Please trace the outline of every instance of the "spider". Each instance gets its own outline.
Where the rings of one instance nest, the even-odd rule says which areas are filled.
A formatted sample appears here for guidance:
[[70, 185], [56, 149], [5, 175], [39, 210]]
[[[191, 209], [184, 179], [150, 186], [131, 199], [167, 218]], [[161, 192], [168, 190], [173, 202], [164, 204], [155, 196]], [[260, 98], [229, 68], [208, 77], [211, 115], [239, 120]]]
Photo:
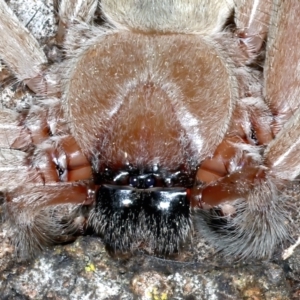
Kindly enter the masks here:
[[227, 254], [247, 258], [269, 257], [277, 245], [290, 237], [287, 200], [281, 193], [299, 176], [298, 134], [300, 127], [298, 107], [297, 68], [292, 66], [298, 63], [300, 54], [296, 47], [298, 29], [295, 21], [300, 12], [298, 1], [166, 0], [102, 0], [100, 5], [103, 22], [100, 26], [93, 23], [98, 0], [60, 0], [57, 42], [64, 50], [64, 60], [50, 65], [37, 42], [18, 20], [3, 0], [0, 0], [0, 27], [1, 33], [0, 56], [19, 81], [25, 84], [39, 99], [34, 105], [18, 114], [6, 110], [0, 112], [0, 184], [4, 199], [5, 217], [12, 231], [11, 239], [19, 256], [27, 257], [52, 244], [65, 242], [91, 230], [102, 239], [112, 253], [130, 253], [140, 249], [156, 255], [169, 255], [180, 252], [194, 232], [205, 237], [213, 246]]

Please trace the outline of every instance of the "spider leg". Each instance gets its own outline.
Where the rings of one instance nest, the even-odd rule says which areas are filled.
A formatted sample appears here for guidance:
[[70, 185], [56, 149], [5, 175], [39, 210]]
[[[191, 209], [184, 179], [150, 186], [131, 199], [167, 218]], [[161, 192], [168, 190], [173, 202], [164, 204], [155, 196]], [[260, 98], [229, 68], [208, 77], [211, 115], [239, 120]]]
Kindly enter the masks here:
[[7, 187], [8, 183], [10, 187], [17, 187], [26, 175], [27, 171], [27, 167], [22, 164], [26, 156], [24, 152], [18, 150], [8, 149], [2, 149], [1, 147], [0, 154], [0, 173], [1, 177], [0, 186], [0, 191], [4, 191]]
[[[21, 128], [18, 123], [17, 120], [17, 113], [11, 111], [5, 110], [0, 110], [0, 149], [5, 148], [10, 149], [15, 140], [20, 136], [21, 132]], [[24, 139], [24, 143], [25, 141], [27, 139]]]
[[[245, 164], [233, 172], [204, 187], [195, 187], [192, 191], [193, 204], [200, 200], [200, 206], [208, 208], [199, 212], [205, 219], [196, 219], [197, 228], [220, 249], [229, 254], [234, 254], [243, 257], [270, 257], [278, 244], [289, 238], [290, 234], [288, 197], [284, 191], [291, 185], [300, 173], [299, 141], [300, 121], [298, 78], [297, 67], [300, 61], [300, 57], [296, 41], [300, 31], [296, 21], [298, 15], [300, 11], [300, 4], [296, 2], [275, 2], [272, 11], [269, 39], [271, 47], [267, 49], [267, 57], [265, 71], [265, 91], [266, 99], [275, 117], [273, 131], [276, 135], [274, 140], [269, 143], [263, 152], [261, 163], [257, 164]], [[214, 214], [215, 209], [220, 209], [222, 216]], [[293, 64], [296, 68], [290, 68]]]
[[[0, 191], [4, 196], [5, 201], [4, 205], [5, 219], [9, 227], [13, 233], [11, 237], [12, 242], [15, 246], [18, 256], [23, 257], [34, 254], [38, 250], [53, 243], [65, 241], [73, 237], [84, 224], [85, 219], [77, 215], [76, 207], [83, 205], [90, 205], [93, 200], [93, 192], [88, 181], [77, 181], [90, 177], [90, 167], [84, 156], [82, 156], [77, 144], [68, 137], [60, 137], [59, 143], [62, 147], [59, 151], [55, 141], [51, 142], [49, 138], [35, 148], [30, 134], [21, 132], [22, 126], [17, 126], [7, 112], [0, 112], [0, 121], [7, 122], [0, 125], [1, 146], [0, 151]], [[11, 145], [16, 143], [15, 139], [24, 146], [31, 145], [28, 151], [15, 150]], [[65, 173], [65, 175], [59, 175], [59, 171]], [[62, 178], [66, 182], [61, 182]]]
[[247, 0], [243, 0], [241, 1], [235, 1], [235, 22], [238, 29], [237, 33], [242, 43], [246, 46], [249, 56], [255, 57], [261, 49], [263, 43], [266, 37], [268, 32], [268, 28], [271, 14], [270, 13], [272, 6], [272, 1], [270, 0], [263, 1]]
[[[290, 119], [283, 127], [274, 140], [270, 143], [265, 151], [264, 158], [264, 165], [268, 168], [270, 175], [281, 180], [293, 181], [299, 176], [300, 172], [300, 158], [299, 154], [300, 150], [300, 141], [299, 137], [300, 129], [300, 108], [298, 108]], [[298, 92], [298, 97], [300, 96]]]
[[43, 66], [47, 61], [46, 56], [40, 48], [38, 43], [35, 39], [25, 27], [17, 18], [12, 11], [7, 5], [4, 0], [0, 0], [0, 27], [1, 33], [0, 56], [8, 66], [16, 75], [18, 80], [22, 81], [30, 87], [35, 93], [43, 93], [46, 89], [46, 83], [43, 77]]
[[0, 185], [5, 201], [4, 205], [5, 219], [13, 234], [11, 238], [19, 256], [33, 255], [37, 250], [54, 243], [68, 240], [78, 229], [84, 220], [75, 225], [77, 217], [75, 213], [76, 207], [83, 205], [90, 205], [93, 200], [90, 184], [88, 180], [91, 176], [91, 166], [71, 136], [63, 116], [59, 99], [50, 96], [51, 88], [49, 88], [48, 75], [44, 70], [44, 65], [47, 60], [37, 41], [18, 20], [3, 0], [0, 0], [0, 26], [3, 42], [0, 46], [0, 56], [16, 75], [18, 79], [26, 84], [37, 94], [48, 95], [28, 110], [21, 114], [5, 111], [0, 111]]
[[91, 23], [95, 14], [96, 9], [98, 4], [98, 0], [88, 0], [84, 1], [80, 0], [73, 1], [65, 0], [61, 0], [59, 8], [59, 12], [58, 14], [60, 19], [59, 24], [57, 35], [57, 39], [58, 43], [62, 43], [64, 39], [67, 30], [73, 22]]
[[6, 201], [4, 205], [5, 219], [11, 233], [10, 238], [12, 243], [15, 247], [17, 256], [21, 258], [26, 258], [33, 255], [38, 251], [47, 246], [72, 240], [85, 228], [86, 217], [77, 209], [84, 203], [90, 200], [90, 190], [87, 183], [68, 183], [62, 184], [61, 182], [44, 185], [45, 184], [30, 184], [24, 180], [26, 185], [6, 191], [4, 194]]
[[[18, 256], [23, 257], [30, 255], [48, 245], [69, 240], [84, 227], [85, 218], [78, 216], [76, 208], [85, 205], [90, 205], [93, 201], [93, 188], [88, 181], [81, 181], [91, 177], [90, 165], [79, 149], [76, 142], [69, 136], [59, 136], [51, 138], [45, 138], [43, 130], [38, 130], [31, 136], [30, 126], [27, 130], [13, 122], [7, 113], [1, 112], [2, 121], [8, 120], [6, 124], [1, 122], [0, 129], [1, 142], [0, 155], [0, 191], [4, 196], [5, 201], [4, 205], [5, 219], [9, 227], [13, 233], [11, 237], [12, 242], [15, 246]], [[23, 151], [14, 149], [20, 147], [26, 149]], [[33, 141], [39, 142], [36, 146]]]
[[[300, 146], [299, 134], [300, 130], [300, 108], [295, 114], [285, 125], [276, 137], [265, 150], [263, 159], [264, 165], [248, 165], [220, 179], [201, 189], [196, 188], [192, 193], [201, 197], [201, 207], [219, 207], [224, 214], [222, 226], [215, 226], [211, 218], [214, 218], [208, 210], [200, 212], [204, 215], [207, 223], [199, 221], [200, 229], [221, 249], [230, 254], [237, 254], [246, 257], [252, 256], [257, 257], [270, 256], [274, 250], [276, 245], [289, 237], [290, 230], [288, 219], [289, 213], [286, 195], [283, 191], [300, 175], [300, 160], [299, 156]], [[219, 234], [223, 235], [221, 245], [218, 241]], [[209, 223], [210, 229], [206, 230]]]
[[299, 107], [299, 66], [300, 56], [298, 43], [300, 36], [300, 26], [297, 21], [300, 11], [300, 4], [296, 1], [274, 1], [273, 11], [278, 11], [278, 15], [273, 13], [270, 26], [267, 47], [267, 58], [265, 66], [265, 83], [264, 92], [266, 101], [270, 107], [274, 116], [273, 131], [276, 135]]
[[93, 18], [98, 4], [98, 0], [86, 0], [84, 1], [80, 0], [70, 1], [66, 0], [62, 0], [60, 3], [59, 11], [60, 21], [64, 23], [65, 24], [67, 24], [71, 22], [78, 21], [89, 23], [91, 22]]
[[91, 177], [91, 166], [68, 131], [68, 127], [61, 112], [61, 107], [58, 99], [49, 97], [37, 105], [33, 105], [29, 111], [19, 114], [9, 111], [0, 111], [0, 191], [4, 196], [5, 201], [4, 206], [5, 220], [12, 233], [11, 238], [19, 257], [26, 257], [35, 253], [44, 247], [54, 243], [68, 241], [81, 231], [85, 223], [85, 217], [78, 215], [79, 211], [75, 208], [83, 205], [88, 206], [93, 202], [93, 193], [89, 181], [82, 181]]

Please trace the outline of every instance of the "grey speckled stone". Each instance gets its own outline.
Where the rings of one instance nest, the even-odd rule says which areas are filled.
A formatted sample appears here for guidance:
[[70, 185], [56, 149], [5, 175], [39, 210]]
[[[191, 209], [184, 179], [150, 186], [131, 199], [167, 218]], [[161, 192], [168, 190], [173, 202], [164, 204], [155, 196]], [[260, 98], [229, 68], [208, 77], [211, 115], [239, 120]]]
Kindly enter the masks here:
[[190, 263], [169, 261], [147, 256], [141, 254], [126, 260], [113, 259], [108, 255], [99, 239], [91, 237], [82, 237], [72, 244], [56, 247], [39, 255], [36, 259], [25, 263], [17, 262], [7, 253], [1, 260], [0, 285], [1, 299], [192, 299], [214, 300], [233, 299], [264, 299], [268, 300], [279, 299], [291, 299], [291, 289], [283, 268], [276, 264], [269, 262], [261, 263], [257, 262], [230, 264], [220, 262], [216, 265], [213, 259], [200, 263]]

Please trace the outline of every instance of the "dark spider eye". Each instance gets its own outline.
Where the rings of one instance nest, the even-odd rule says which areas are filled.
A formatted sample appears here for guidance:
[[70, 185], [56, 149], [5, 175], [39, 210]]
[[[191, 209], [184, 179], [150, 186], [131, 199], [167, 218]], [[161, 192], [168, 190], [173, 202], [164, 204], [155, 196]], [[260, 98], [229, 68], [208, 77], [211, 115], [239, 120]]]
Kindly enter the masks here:
[[101, 170], [98, 172], [94, 172], [93, 177], [94, 175], [94, 183], [98, 185], [103, 183], [104, 181], [105, 183], [112, 182], [114, 178], [114, 176], [113, 172], [110, 168], [106, 167], [105, 168]]
[[138, 185], [138, 181], [139, 181], [137, 176], [131, 176], [129, 179], [129, 185], [134, 186], [132, 187], [137, 187]]
[[178, 183], [182, 186], [186, 186], [188, 183], [189, 179], [187, 175], [183, 173], [180, 173], [177, 177]]
[[145, 180], [145, 186], [146, 188], [153, 187], [155, 183], [155, 179], [153, 175], [148, 176]]
[[172, 173], [168, 176], [164, 178], [164, 183], [166, 187], [187, 187], [193, 185], [194, 181], [194, 179], [193, 177], [189, 177], [186, 173], [179, 171]]

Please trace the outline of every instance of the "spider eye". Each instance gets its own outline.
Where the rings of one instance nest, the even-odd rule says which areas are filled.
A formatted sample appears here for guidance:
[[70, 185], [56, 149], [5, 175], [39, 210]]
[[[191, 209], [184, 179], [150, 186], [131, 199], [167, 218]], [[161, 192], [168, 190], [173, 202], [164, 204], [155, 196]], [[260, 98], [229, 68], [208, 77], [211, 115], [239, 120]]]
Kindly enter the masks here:
[[148, 176], [145, 180], [145, 187], [148, 188], [153, 187], [155, 183], [155, 179], [153, 175]]
[[139, 181], [137, 176], [131, 176], [129, 179], [129, 184], [133, 187], [137, 187], [138, 185], [138, 181]]

